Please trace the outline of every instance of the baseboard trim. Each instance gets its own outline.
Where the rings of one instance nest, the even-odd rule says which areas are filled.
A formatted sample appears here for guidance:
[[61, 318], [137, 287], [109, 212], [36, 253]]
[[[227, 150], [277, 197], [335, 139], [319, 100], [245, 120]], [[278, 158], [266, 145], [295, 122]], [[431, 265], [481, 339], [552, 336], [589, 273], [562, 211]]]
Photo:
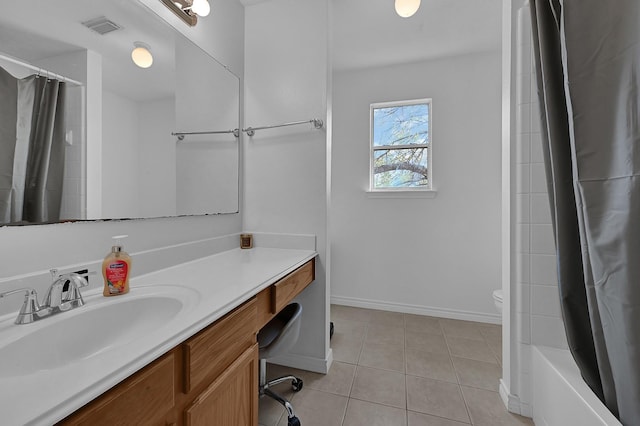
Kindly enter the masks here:
[[357, 298], [338, 296], [331, 296], [331, 304], [381, 310], [413, 314], [424, 315], [454, 319], [496, 324], [501, 324], [501, 316], [498, 314], [489, 314], [483, 313], [449, 309], [445, 309], [418, 305], [404, 304]]
[[504, 381], [500, 378], [499, 393], [503, 403], [509, 412], [520, 415], [526, 417], [533, 418], [533, 410], [531, 404], [523, 403], [520, 398], [514, 395], [510, 394], [508, 389]]
[[269, 359], [269, 363], [271, 363], [299, 369], [323, 374], [327, 374], [333, 362], [333, 358], [332, 349], [329, 349], [326, 358], [322, 359], [320, 358], [310, 357], [294, 354], [285, 355]]

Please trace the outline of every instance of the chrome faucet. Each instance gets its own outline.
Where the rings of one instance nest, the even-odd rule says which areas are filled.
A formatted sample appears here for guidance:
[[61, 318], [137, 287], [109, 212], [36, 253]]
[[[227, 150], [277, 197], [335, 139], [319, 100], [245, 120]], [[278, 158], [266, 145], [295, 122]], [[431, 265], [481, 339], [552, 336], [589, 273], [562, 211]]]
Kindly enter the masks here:
[[57, 270], [53, 269], [51, 272], [54, 281], [49, 288], [44, 299], [43, 305], [39, 305], [36, 291], [32, 288], [24, 288], [0, 293], [0, 298], [25, 291], [25, 300], [15, 321], [15, 324], [26, 324], [34, 322], [40, 319], [73, 309], [84, 305], [84, 301], [80, 292], [80, 288], [87, 286], [88, 282], [84, 276], [76, 273], [70, 273], [61, 275], [56, 278]]
[[66, 311], [84, 305], [83, 299], [79, 289], [88, 285], [87, 280], [82, 276], [76, 273], [68, 273], [60, 276], [52, 283], [47, 292], [44, 299], [44, 306], [62, 311]]

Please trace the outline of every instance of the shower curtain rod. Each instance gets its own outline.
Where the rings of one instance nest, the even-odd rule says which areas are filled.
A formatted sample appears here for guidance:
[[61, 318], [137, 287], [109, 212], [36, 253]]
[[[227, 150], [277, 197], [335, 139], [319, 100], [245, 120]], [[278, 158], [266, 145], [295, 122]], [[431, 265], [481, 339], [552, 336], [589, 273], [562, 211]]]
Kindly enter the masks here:
[[276, 125], [257, 127], [248, 127], [241, 130], [249, 136], [254, 136], [256, 130], [260, 130], [276, 128], [290, 126], [312, 123], [316, 129], [321, 129], [324, 124], [323, 120], [319, 119], [312, 119], [310, 120], [293, 122]]
[[171, 135], [173, 136], [177, 136], [178, 141], [183, 141], [186, 135], [196, 135], [219, 134], [233, 134], [236, 139], [239, 135], [240, 130], [236, 128], [237, 129], [218, 131], [212, 131], [190, 132], [172, 132]]
[[37, 71], [39, 75], [45, 76], [49, 78], [52, 77], [56, 79], [61, 80], [67, 83], [73, 84], [79, 86], [83, 86], [84, 83], [71, 79], [56, 73], [50, 72], [42, 68], [35, 66], [31, 64], [6, 55], [0, 54], [0, 59], [7, 61], [34, 71]]

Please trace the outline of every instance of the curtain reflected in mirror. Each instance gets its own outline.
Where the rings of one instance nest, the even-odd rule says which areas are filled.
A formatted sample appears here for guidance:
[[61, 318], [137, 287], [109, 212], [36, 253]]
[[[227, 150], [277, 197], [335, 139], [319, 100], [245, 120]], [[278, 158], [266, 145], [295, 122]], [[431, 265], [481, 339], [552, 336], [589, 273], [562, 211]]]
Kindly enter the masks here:
[[0, 97], [3, 101], [0, 105], [0, 182], [0, 219], [3, 224], [38, 223], [59, 221], [62, 199], [65, 157], [65, 110], [66, 84], [58, 80], [35, 75], [18, 79], [0, 67]]

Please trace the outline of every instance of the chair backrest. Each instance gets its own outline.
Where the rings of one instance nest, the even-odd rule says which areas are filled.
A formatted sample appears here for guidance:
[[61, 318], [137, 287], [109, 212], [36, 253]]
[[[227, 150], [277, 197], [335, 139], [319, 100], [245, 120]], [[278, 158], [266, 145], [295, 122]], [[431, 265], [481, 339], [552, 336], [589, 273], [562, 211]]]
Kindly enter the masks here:
[[286, 352], [294, 346], [299, 337], [301, 322], [302, 306], [298, 303], [291, 303], [284, 308], [270, 321], [262, 328], [258, 334], [259, 352], [259, 358], [264, 359], [271, 358]]

